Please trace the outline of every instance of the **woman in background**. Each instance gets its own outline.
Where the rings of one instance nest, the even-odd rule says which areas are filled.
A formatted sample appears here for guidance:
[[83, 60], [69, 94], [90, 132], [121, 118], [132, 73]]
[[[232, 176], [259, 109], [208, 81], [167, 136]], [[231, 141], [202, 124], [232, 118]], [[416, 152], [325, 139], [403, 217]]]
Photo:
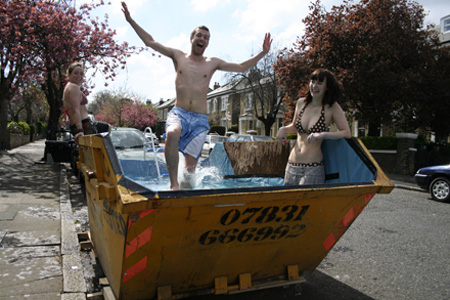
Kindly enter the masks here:
[[86, 105], [88, 102], [86, 97], [81, 90], [81, 85], [84, 79], [84, 68], [82, 64], [78, 62], [75, 62], [70, 65], [67, 71], [68, 82], [64, 88], [63, 97], [64, 112], [69, 118], [71, 132], [74, 137], [75, 143], [79, 137], [86, 134], [92, 134], [111, 131], [109, 124], [101, 122], [93, 122], [89, 117]]

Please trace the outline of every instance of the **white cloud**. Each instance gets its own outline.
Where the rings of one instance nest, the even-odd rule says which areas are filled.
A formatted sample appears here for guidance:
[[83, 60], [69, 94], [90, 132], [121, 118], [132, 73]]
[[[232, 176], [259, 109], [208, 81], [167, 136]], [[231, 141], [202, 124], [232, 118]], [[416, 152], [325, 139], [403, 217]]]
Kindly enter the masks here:
[[129, 33], [129, 25], [125, 26], [122, 26], [115, 28], [116, 32], [116, 38], [120, 40], [127, 40], [126, 38]]
[[260, 37], [266, 32], [271, 32], [275, 38], [281, 37], [283, 40], [294, 41], [296, 36], [301, 35], [303, 28], [301, 20], [308, 10], [308, 2], [301, 0], [279, 0], [275, 1], [271, 0], [247, 0], [247, 7], [236, 11], [235, 10], [234, 17], [239, 19], [239, 27], [241, 31], [248, 32], [248, 36], [244, 37], [246, 39], [256, 36]]
[[185, 52], [189, 52], [190, 50], [190, 37], [188, 34], [184, 33], [172, 38], [166, 42], [164, 42], [165, 45], [169, 47], [181, 50]]
[[231, 1], [229, 0], [225, 0], [227, 1], [221, 0], [191, 0], [190, 5], [191, 6], [193, 7], [194, 11], [204, 12], [210, 10], [214, 8], [219, 4], [229, 3]]
[[[127, 0], [123, 1], [125, 2], [131, 15], [136, 15], [143, 6], [148, 2], [150, 2], [147, 0]], [[122, 6], [122, 1], [111, 1], [112, 8], [111, 10], [113, 14], [122, 14], [122, 10], [121, 12]]]

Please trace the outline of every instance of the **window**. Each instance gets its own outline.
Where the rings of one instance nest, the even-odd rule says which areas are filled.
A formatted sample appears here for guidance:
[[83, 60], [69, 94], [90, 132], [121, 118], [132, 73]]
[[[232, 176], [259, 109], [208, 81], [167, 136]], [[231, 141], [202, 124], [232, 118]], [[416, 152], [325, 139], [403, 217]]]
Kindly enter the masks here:
[[281, 118], [276, 119], [278, 120], [278, 129], [282, 127], [283, 125], [283, 119]]
[[446, 32], [450, 31], [450, 18], [449, 18], [445, 20], [444, 21], [444, 26], [443, 30], [444, 29], [443, 31]]
[[218, 100], [216, 97], [213, 101], [213, 112], [219, 111], [218, 110]]
[[225, 111], [227, 110], [228, 102], [228, 96], [224, 96], [220, 99], [222, 100], [221, 103], [221, 111]]
[[245, 103], [245, 110], [252, 110], [253, 108], [253, 99], [252, 94], [248, 94]]
[[445, 33], [450, 31], [450, 15], [447, 16], [443, 18], [441, 18], [441, 27], [442, 33]]

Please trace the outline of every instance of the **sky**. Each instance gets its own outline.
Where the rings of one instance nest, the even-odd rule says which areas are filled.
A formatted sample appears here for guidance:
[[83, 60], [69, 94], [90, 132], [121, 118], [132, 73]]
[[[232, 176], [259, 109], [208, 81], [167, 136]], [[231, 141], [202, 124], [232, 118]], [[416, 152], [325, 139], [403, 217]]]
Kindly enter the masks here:
[[[309, 9], [310, 1], [303, 0], [141, 0], [127, 0], [127, 4], [133, 19], [159, 43], [190, 53], [190, 32], [198, 25], [206, 25], [210, 30], [211, 36], [210, 43], [204, 54], [205, 56], [214, 57], [237, 63], [244, 61], [261, 50], [265, 33], [270, 32], [273, 39], [272, 48], [280, 49], [291, 48], [297, 37], [302, 37], [304, 30], [303, 19], [310, 13]], [[120, 70], [114, 81], [107, 81], [99, 74], [92, 77], [92, 70], [87, 70], [87, 79], [97, 86], [91, 91], [91, 97], [100, 91], [124, 92], [136, 95], [144, 101], [150, 100], [154, 103], [175, 97], [175, 70], [171, 59], [154, 52], [150, 47], [148, 50], [127, 59], [126, 70]], [[116, 40], [121, 44], [124, 40], [133, 46], [143, 47], [143, 43], [125, 19], [121, 9], [120, 0], [111, 0], [112, 4], [97, 9], [90, 14], [102, 18], [107, 14], [109, 26], [117, 31]], [[424, 7], [426, 14], [425, 24], [439, 24], [441, 18], [450, 14], [450, 0], [415, 0]], [[223, 71], [217, 71], [211, 79], [210, 88], [217, 82], [223, 85], [226, 81]], [[327, 12], [334, 6], [343, 4], [343, 0], [321, 0]]]

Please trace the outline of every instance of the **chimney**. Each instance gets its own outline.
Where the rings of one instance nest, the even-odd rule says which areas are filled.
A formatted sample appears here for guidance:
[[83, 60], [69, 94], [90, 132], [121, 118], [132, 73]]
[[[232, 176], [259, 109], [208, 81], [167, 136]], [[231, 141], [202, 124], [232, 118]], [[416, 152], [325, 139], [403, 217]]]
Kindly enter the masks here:
[[214, 89], [213, 87], [214, 90], [220, 88], [220, 84], [217, 82], [214, 83]]

